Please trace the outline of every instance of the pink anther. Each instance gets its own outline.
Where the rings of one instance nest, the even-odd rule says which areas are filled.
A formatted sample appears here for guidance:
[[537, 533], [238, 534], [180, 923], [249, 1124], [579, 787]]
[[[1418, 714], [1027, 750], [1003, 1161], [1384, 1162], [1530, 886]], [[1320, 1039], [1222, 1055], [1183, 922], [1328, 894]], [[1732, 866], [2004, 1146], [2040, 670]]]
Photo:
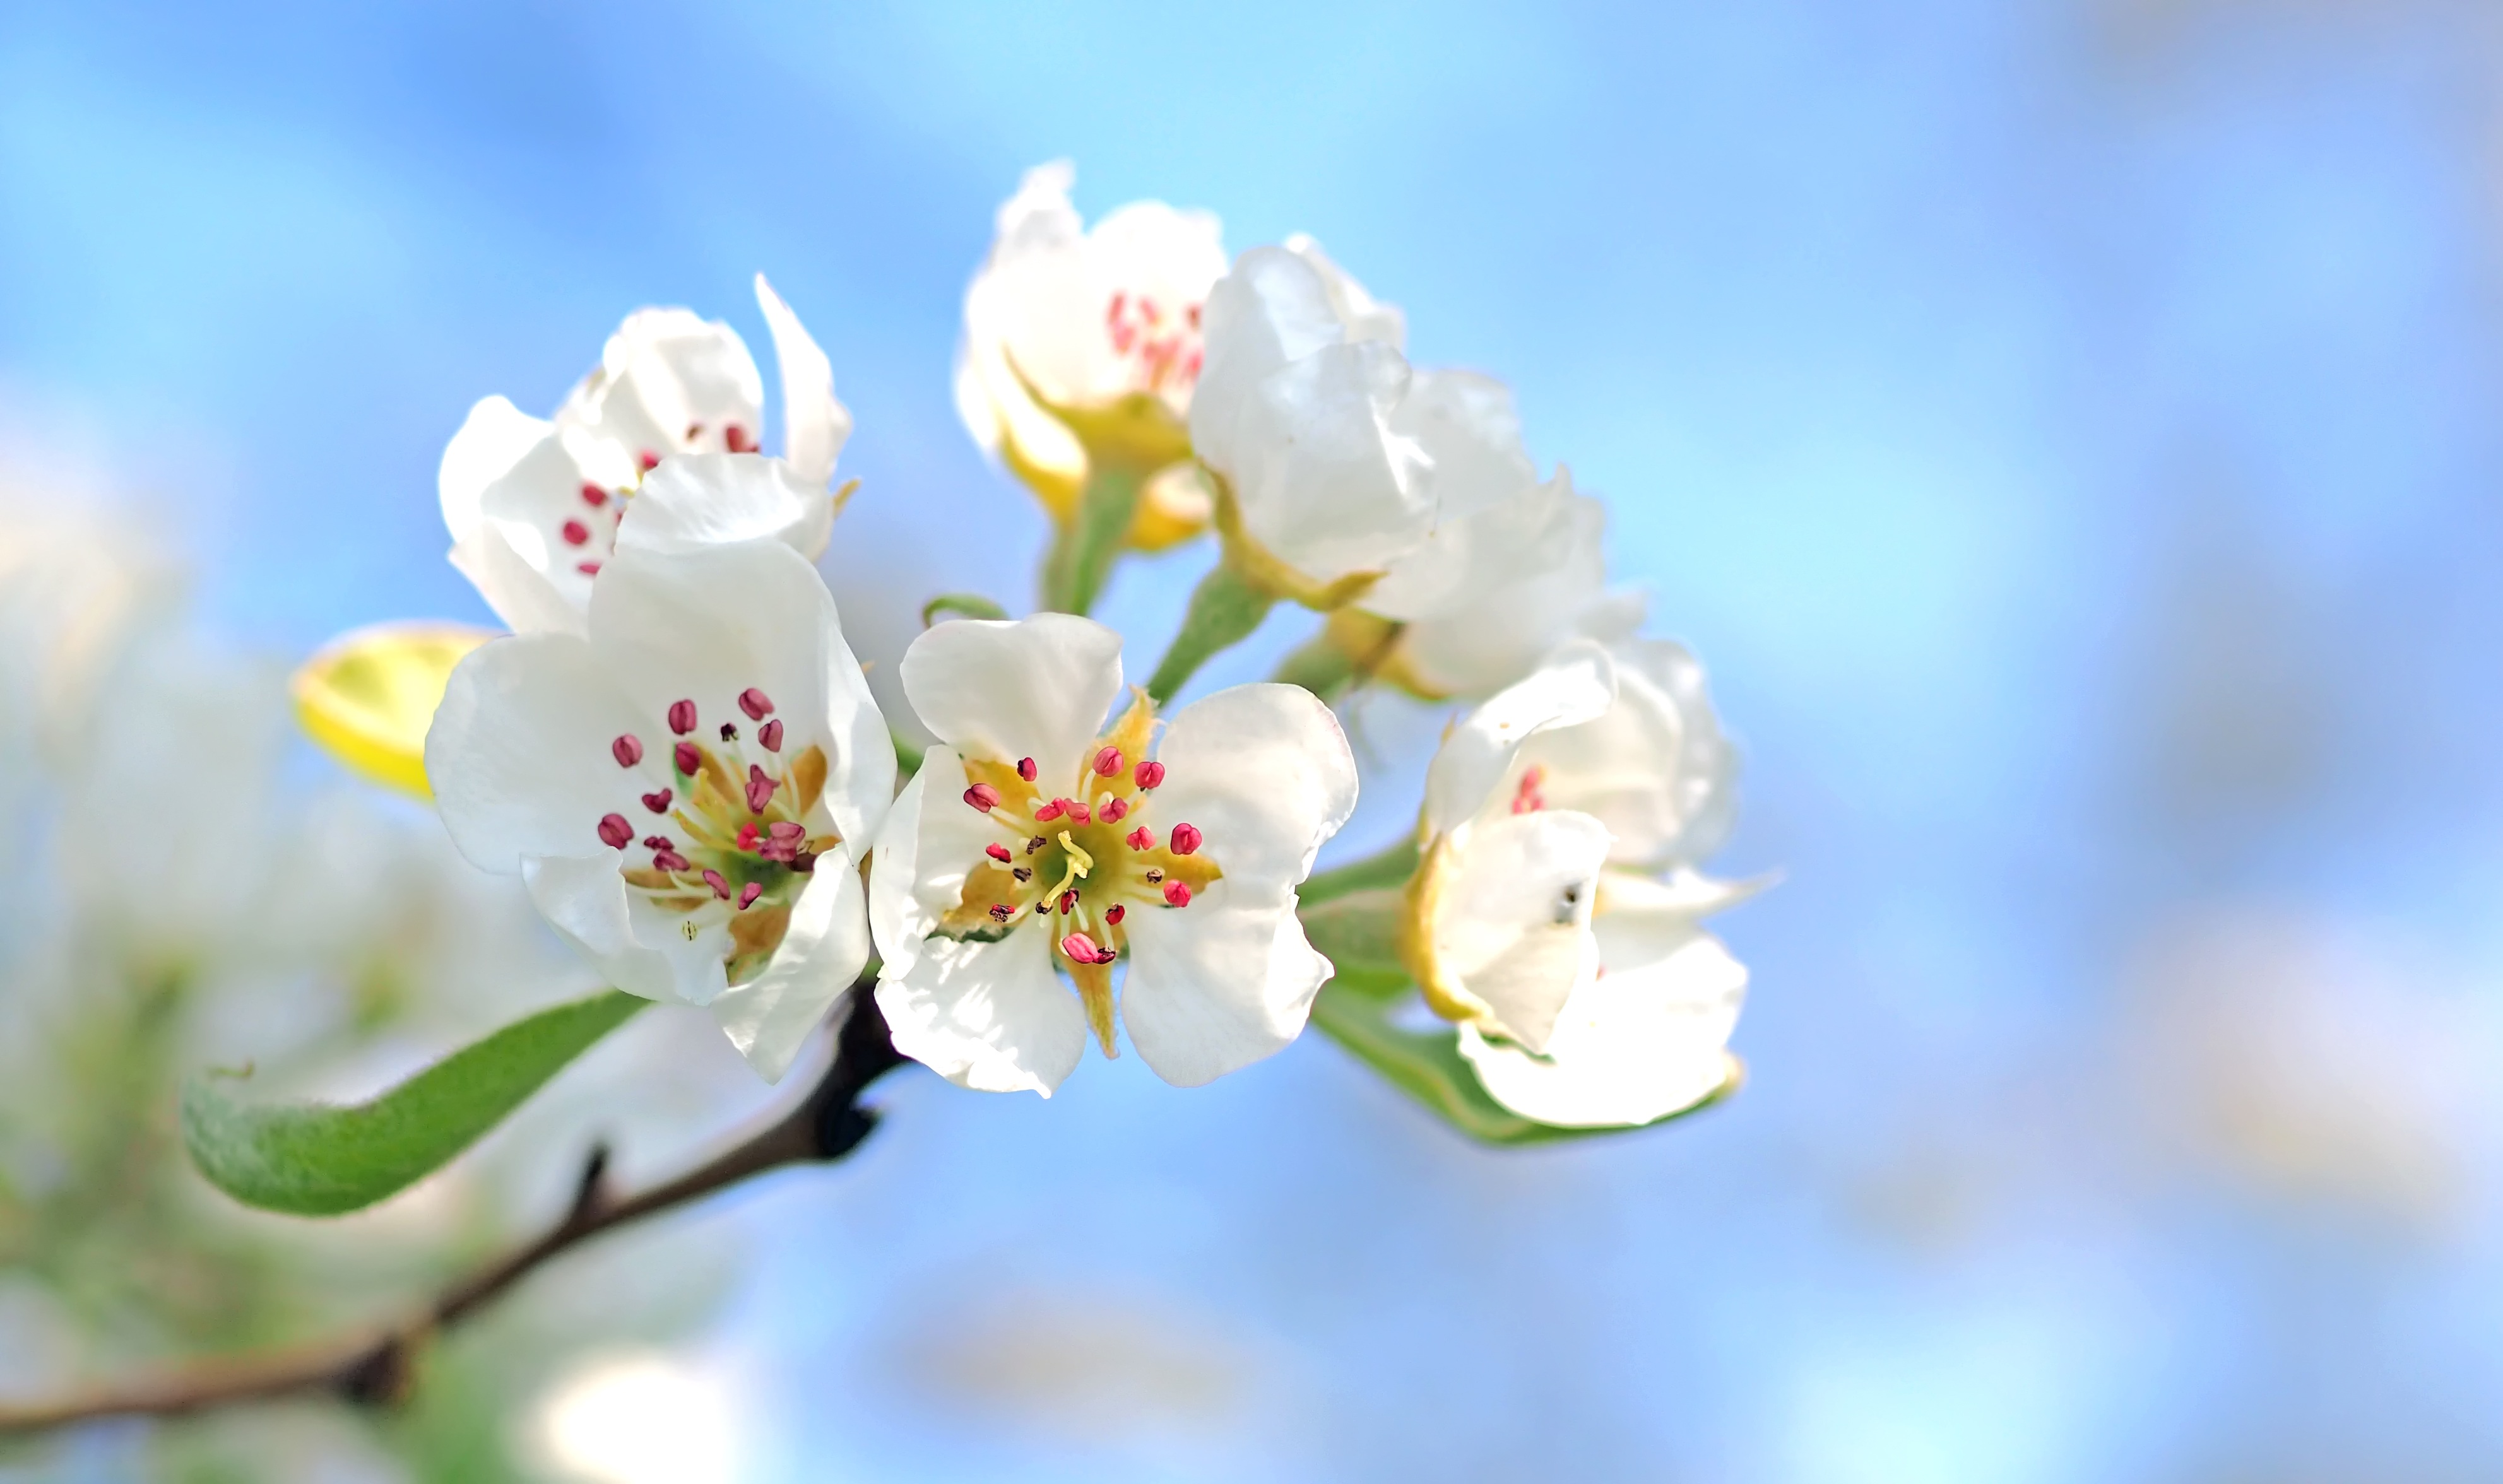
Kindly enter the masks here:
[[762, 884], [750, 883], [741, 888], [737, 899], [739, 910], [745, 910], [753, 905], [763, 893]]
[[1186, 907], [1192, 899], [1192, 893], [1186, 884], [1179, 880], [1166, 882], [1163, 892], [1163, 896], [1168, 905], [1175, 907]]
[[703, 755], [700, 745], [683, 741], [674, 745], [672, 755], [673, 763], [677, 772], [692, 778], [702, 768]]
[[1129, 810], [1128, 802], [1116, 795], [1105, 801], [1097, 810], [1097, 816], [1100, 821], [1107, 824], [1114, 824], [1125, 817]]
[[745, 429], [737, 423], [731, 423], [724, 428], [724, 443], [728, 451], [734, 454], [756, 452], [757, 446], [749, 438]]
[[586, 545], [590, 538], [590, 528], [578, 519], [567, 519], [560, 528], [560, 533], [566, 543], [577, 547]]
[[644, 755], [644, 749], [638, 738], [632, 734], [619, 734], [612, 742], [612, 755], [621, 767], [632, 767], [638, 764]]
[[743, 691], [737, 698], [738, 707], [753, 721], [761, 721], [774, 710], [773, 702], [759, 689], [751, 687]]
[[1064, 801], [1056, 799], [1036, 810], [1034, 818], [1038, 823], [1048, 823], [1060, 819], [1066, 811]]
[[1014, 858], [1005, 845], [994, 843], [985, 847], [985, 854], [991, 859], [1002, 863], [1009, 863]]
[[1116, 776], [1122, 769], [1124, 760], [1119, 749], [1107, 745], [1094, 756], [1092, 766], [1095, 773], [1100, 777], [1109, 778]]
[[1140, 761], [1134, 771], [1134, 777], [1139, 787], [1144, 791], [1150, 791], [1159, 787], [1166, 777], [1165, 765], [1153, 759]]
[[1037, 778], [1039, 771], [1036, 761], [1033, 758], [1027, 757], [1019, 759], [1016, 765], [1016, 770], [1021, 779], [1031, 783]]
[[607, 491], [596, 484], [585, 482], [580, 489], [580, 494], [585, 503], [595, 509], [604, 506], [609, 496]]
[[1123, 842], [1135, 851], [1144, 852], [1154, 848], [1154, 836], [1148, 826], [1141, 825], [1126, 836]]
[[611, 813], [602, 817], [598, 827], [599, 837], [611, 848], [623, 850], [634, 840], [631, 824], [623, 815]]
[[776, 719], [768, 722], [759, 731], [759, 742], [770, 752], [779, 752], [784, 734], [784, 725], [781, 720]]
[[763, 814], [780, 781], [765, 774], [761, 767], [751, 764], [745, 788], [745, 798], [752, 814]]
[[641, 794], [641, 802], [652, 813], [663, 814], [668, 812], [673, 799], [673, 791], [667, 788]]
[[708, 868], [702, 871], [702, 878], [720, 899], [729, 899], [733, 894], [725, 877], [716, 870]]
[[1203, 842], [1202, 832], [1195, 826], [1185, 822], [1175, 826], [1169, 835], [1169, 848], [1174, 855], [1185, 856], [1195, 853]]
[[698, 725], [698, 710], [693, 699], [681, 699], [670, 704], [667, 713], [668, 723], [674, 733], [682, 735], [692, 732]]
[[986, 813], [999, 805], [1001, 796], [996, 789], [987, 784], [977, 783], [967, 789], [962, 796], [968, 806]]
[[1108, 925], [1117, 925], [1122, 921], [1126, 914], [1125, 906], [1118, 904], [1114, 904], [1105, 909], [1104, 918]]

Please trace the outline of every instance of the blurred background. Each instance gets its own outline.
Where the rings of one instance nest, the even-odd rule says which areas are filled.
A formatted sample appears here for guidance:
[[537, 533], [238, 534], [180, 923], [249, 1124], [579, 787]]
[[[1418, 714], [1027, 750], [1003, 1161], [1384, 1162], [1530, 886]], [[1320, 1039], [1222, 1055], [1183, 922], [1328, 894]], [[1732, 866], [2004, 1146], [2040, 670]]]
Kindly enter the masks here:
[[[160, 1431], [121, 1424], [0, 1458], [6, 1479], [1084, 1480], [2444, 1481], [2503, 1476], [2503, 13], [2474, 0], [2058, 0], [1418, 8], [1292, 0], [1217, 15], [1161, 7], [35, 4], [0, 13], [0, 804], [12, 866], [0, 925], [0, 1384], [11, 1395], [370, 1315], [562, 1205], [581, 1149], [611, 1137], [630, 1174], [665, 1168], [770, 1099], [701, 1019], [644, 1016], [445, 1179], [339, 1224], [255, 1219], [213, 1200], [169, 1153], [165, 1097], [182, 1070], [245, 1058], [355, 1092], [586, 982], [503, 883], [469, 872], [427, 815], [348, 781], [289, 729], [284, 671], [339, 628], [393, 617], [489, 618], [442, 556], [435, 461], [476, 397], [551, 410], [628, 309], [684, 303], [766, 342], [746, 283], [763, 268], [825, 345], [859, 425], [842, 469], [865, 480], [826, 561], [856, 640], [888, 677], [928, 593], [967, 588], [1027, 602], [1045, 522], [956, 424], [948, 384], [960, 295], [1023, 168], [1070, 155], [1088, 216], [1144, 195], [1217, 211], [1235, 250], [1302, 229], [1410, 318], [1413, 355], [1497, 372], [1518, 388], [1532, 451], [1612, 503], [1615, 568], [1705, 660], [1750, 770], [1729, 874], [1780, 869], [1784, 885], [1718, 925], [1753, 971], [1743, 1096], [1662, 1130], [1522, 1152], [1471, 1148], [1318, 1037], [1202, 1092], [1092, 1058], [1050, 1102], [894, 1077], [883, 1130], [846, 1166], [779, 1176], [588, 1254], [448, 1349], [416, 1409], [388, 1421], [293, 1408]], [[1437, 715], [1377, 700], [1353, 720], [1379, 781], [1343, 855], [1392, 837]], [[1209, 554], [1199, 546], [1123, 568], [1106, 613], [1151, 655]], [[1283, 615], [1200, 687], [1259, 675], [1310, 621]]]

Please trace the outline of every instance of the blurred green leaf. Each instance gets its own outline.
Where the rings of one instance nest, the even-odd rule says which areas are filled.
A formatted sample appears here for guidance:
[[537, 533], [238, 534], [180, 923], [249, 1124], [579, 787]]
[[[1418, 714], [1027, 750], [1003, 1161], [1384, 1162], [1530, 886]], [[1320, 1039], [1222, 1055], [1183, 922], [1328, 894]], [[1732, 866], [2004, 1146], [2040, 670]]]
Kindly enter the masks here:
[[244, 1204], [291, 1214], [328, 1215], [357, 1210], [387, 1197], [446, 1164], [489, 1130], [564, 1066], [649, 1002], [620, 992], [609, 991], [532, 1015], [457, 1052], [370, 1101], [352, 1105], [250, 1103], [231, 1095], [231, 1074], [212, 1073], [189, 1080], [181, 1102], [183, 1132], [192, 1162], [208, 1180]]
[[1298, 913], [1312, 946], [1331, 961], [1338, 984], [1349, 989], [1379, 995], [1395, 995], [1408, 988], [1411, 980], [1399, 955], [1399, 933], [1405, 906], [1403, 894], [1396, 889], [1376, 889], [1346, 894], [1303, 906]]
[[1306, 908], [1358, 891], [1402, 887], [1415, 872], [1420, 854], [1414, 838], [1404, 838], [1376, 855], [1313, 875], [1298, 888], [1298, 899]]
[[948, 592], [933, 597], [922, 607], [921, 618], [925, 628], [931, 626], [943, 613], [977, 620], [1006, 620], [1010, 616], [1001, 604], [976, 593]]

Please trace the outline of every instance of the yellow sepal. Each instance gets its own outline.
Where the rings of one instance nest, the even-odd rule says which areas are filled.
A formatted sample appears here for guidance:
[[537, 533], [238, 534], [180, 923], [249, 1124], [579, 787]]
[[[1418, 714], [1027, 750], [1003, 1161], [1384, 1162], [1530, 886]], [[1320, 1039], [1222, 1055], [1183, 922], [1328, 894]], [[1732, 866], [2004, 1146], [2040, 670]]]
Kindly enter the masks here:
[[423, 762], [426, 736], [454, 666], [497, 632], [440, 622], [404, 622], [362, 627], [335, 638], [296, 671], [291, 685], [299, 725], [314, 741], [356, 774], [421, 799], [431, 799]]

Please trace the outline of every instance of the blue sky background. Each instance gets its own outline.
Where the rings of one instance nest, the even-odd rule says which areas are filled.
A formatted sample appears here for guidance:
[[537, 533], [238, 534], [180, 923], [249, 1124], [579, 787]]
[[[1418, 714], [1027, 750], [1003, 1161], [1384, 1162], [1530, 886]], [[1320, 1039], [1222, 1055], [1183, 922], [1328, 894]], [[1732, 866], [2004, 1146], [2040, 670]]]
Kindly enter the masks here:
[[[843, 468], [865, 480], [827, 562], [853, 629], [891, 662], [930, 591], [1026, 592], [1043, 523], [956, 425], [947, 391], [959, 295], [1022, 168], [1071, 155], [1089, 215], [1149, 194], [1218, 211], [1236, 249], [1304, 229], [1410, 318], [1415, 357], [1492, 370], [1517, 387], [1532, 450], [1612, 502], [1615, 567], [1703, 658], [1751, 762], [1745, 822], [1722, 865], [1787, 879], [1723, 926], [1756, 979], [1738, 1041], [1755, 1080], [1734, 1105], [1651, 1134], [1520, 1154], [1464, 1148], [1318, 1039], [1204, 1092], [1093, 1061], [1049, 1103], [899, 1081], [885, 1131], [845, 1170], [764, 1186], [699, 1219], [752, 1227], [760, 1263], [710, 1343], [751, 1374], [755, 1478], [2031, 1480], [2475, 1478], [2503, 1472], [2503, 18], [2466, 0], [2117, 0], [1398, 7], [536, 5], [191, 6], [91, 0], [0, 15], [0, 429], [105, 466], [193, 546], [207, 614], [236, 640], [291, 654], [373, 619], [487, 616], [441, 556], [432, 476], [443, 441], [481, 394], [551, 408], [627, 309], [682, 302], [766, 341], [746, 282], [763, 268], [825, 344], [859, 427]], [[1108, 611], [1151, 655], [1207, 556], [1200, 548], [1124, 569]], [[1435, 720], [1386, 704], [1359, 725], [1387, 760], [1414, 755]], [[1407, 806], [1390, 766], [1352, 843], [1386, 840]], [[1298, 635], [1285, 617], [1207, 682], [1248, 677]]]

